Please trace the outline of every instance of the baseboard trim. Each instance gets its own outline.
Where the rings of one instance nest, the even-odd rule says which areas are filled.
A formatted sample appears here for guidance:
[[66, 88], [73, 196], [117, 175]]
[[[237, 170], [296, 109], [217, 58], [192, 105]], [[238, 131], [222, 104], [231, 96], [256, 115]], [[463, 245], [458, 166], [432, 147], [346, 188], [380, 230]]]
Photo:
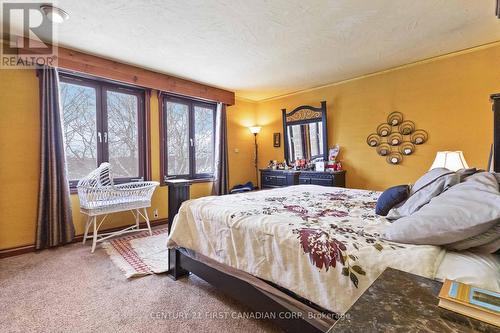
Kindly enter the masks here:
[[[36, 251], [34, 243], [30, 245], [28, 245], [0, 250], [0, 259], [15, 256], [32, 252]], [[163, 219], [159, 219], [150, 221], [151, 227], [168, 224], [168, 217]], [[102, 230], [102, 232], [112, 232], [117, 231], [123, 228], [124, 226], [116, 227]], [[81, 242], [83, 241], [83, 234], [79, 235], [76, 235], [72, 242], [72, 243]], [[146, 227], [146, 223], [141, 221], [140, 226], [142, 228]], [[92, 237], [93, 233], [90, 233], [88, 237]]]

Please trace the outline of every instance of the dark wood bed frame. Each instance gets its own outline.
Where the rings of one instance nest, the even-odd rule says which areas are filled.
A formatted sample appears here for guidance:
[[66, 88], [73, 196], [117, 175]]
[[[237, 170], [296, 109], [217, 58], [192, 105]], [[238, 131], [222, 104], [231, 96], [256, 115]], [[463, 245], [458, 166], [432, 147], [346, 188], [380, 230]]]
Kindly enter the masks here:
[[[284, 306], [268, 296], [252, 285], [244, 281], [222, 272], [192, 258], [175, 249], [169, 251], [170, 260], [169, 263], [170, 267], [169, 276], [175, 280], [192, 273], [213, 285], [227, 295], [247, 306], [254, 312], [265, 313], [277, 319], [272, 319], [278, 326], [288, 332], [306, 333], [311, 332], [321, 332], [320, 330], [302, 318], [294, 318], [295, 311]], [[492, 107], [493, 111], [494, 137], [491, 160], [492, 165], [495, 172], [500, 172], [500, 93], [491, 95]]]

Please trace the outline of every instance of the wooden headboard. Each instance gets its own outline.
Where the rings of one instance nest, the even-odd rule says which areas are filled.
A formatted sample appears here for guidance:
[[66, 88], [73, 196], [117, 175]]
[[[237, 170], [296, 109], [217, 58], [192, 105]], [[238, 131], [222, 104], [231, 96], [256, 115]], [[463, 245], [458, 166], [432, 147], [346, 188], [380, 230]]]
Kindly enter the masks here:
[[493, 165], [493, 170], [496, 172], [500, 172], [500, 93], [491, 95], [493, 115], [494, 117], [493, 125], [494, 123], [494, 130], [493, 153], [492, 159]]

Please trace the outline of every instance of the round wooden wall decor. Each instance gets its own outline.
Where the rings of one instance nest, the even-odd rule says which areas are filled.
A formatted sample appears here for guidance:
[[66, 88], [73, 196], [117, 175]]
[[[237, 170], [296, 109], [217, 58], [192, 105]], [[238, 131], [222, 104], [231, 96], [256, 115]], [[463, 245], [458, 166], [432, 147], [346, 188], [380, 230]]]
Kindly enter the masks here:
[[390, 135], [387, 140], [390, 145], [394, 146], [398, 146], [402, 144], [403, 142], [403, 136], [399, 133], [394, 133]]
[[390, 125], [386, 124], [382, 124], [377, 127], [377, 134], [382, 137], [386, 137], [391, 134], [392, 130], [392, 128]]
[[402, 113], [397, 111], [389, 114], [387, 118], [387, 123], [383, 123], [377, 126], [376, 133], [373, 133], [368, 136], [366, 141], [369, 146], [376, 149], [377, 154], [386, 158], [387, 163], [394, 165], [402, 163], [404, 156], [412, 155], [416, 149], [416, 145], [424, 144], [428, 139], [428, 134], [425, 130], [417, 129], [415, 123], [410, 120], [405, 120]]
[[414, 132], [415, 130], [415, 124], [411, 121], [404, 121], [399, 127], [399, 132], [403, 135], [408, 135]]
[[410, 142], [404, 142], [403, 144], [399, 146], [399, 152], [404, 155], [411, 155], [415, 150], [415, 145]]
[[386, 156], [391, 153], [391, 147], [387, 143], [383, 143], [377, 147], [377, 153], [381, 156]]
[[390, 114], [389, 115], [387, 119], [387, 124], [391, 125], [392, 126], [396, 126], [400, 124], [403, 120], [403, 114], [399, 112], [394, 112]]
[[403, 157], [400, 153], [396, 152], [392, 152], [388, 157], [387, 155], [386, 161], [390, 164], [396, 165], [401, 163], [403, 159]]
[[370, 134], [367, 139], [367, 142], [369, 146], [374, 147], [378, 146], [380, 143], [380, 137], [376, 134]]
[[411, 142], [418, 145], [422, 144], [426, 142], [428, 138], [428, 135], [426, 131], [422, 130], [416, 130], [411, 136], [410, 138]]

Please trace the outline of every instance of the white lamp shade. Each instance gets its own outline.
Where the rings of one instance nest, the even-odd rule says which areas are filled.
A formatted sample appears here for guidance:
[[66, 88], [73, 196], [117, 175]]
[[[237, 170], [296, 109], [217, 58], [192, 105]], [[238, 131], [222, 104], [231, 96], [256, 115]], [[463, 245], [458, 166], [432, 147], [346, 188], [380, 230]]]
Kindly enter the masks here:
[[251, 126], [253, 127], [249, 127], [250, 132], [253, 134], [257, 134], [261, 131], [261, 127], [259, 126]]
[[435, 159], [430, 169], [440, 168], [444, 168], [448, 169], [452, 171], [456, 171], [461, 169], [465, 169], [469, 168], [469, 167], [465, 159], [462, 151], [444, 151], [442, 152], [437, 152]]

